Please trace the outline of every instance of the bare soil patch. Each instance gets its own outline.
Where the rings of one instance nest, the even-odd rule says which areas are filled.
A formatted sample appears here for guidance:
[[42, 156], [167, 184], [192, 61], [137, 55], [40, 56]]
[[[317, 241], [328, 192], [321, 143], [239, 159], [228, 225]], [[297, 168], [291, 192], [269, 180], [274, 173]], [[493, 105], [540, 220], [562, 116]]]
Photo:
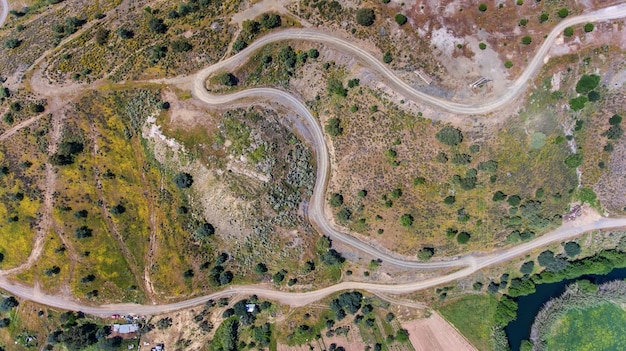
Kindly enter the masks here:
[[416, 351], [446, 351], [450, 350], [465, 351], [476, 351], [476, 349], [450, 324], [434, 311], [430, 317], [402, 323], [402, 327], [408, 331], [411, 343]]

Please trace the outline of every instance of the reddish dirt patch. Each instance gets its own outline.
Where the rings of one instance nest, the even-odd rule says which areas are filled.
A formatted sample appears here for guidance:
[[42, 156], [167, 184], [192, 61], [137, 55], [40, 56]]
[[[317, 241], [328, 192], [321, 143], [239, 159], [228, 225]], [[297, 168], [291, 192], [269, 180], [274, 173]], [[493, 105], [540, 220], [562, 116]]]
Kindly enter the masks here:
[[406, 329], [409, 333], [410, 341], [416, 351], [446, 351], [450, 350], [463, 351], [476, 351], [476, 349], [450, 324], [438, 314], [434, 312], [430, 317], [411, 321], [406, 323], [402, 323], [402, 328]]

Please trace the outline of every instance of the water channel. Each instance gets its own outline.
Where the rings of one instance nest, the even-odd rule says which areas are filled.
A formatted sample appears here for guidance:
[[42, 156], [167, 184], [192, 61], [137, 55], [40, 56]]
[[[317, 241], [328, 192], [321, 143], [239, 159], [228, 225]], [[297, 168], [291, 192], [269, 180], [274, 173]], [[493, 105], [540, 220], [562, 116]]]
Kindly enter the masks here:
[[626, 268], [617, 268], [605, 275], [585, 275], [578, 278], [566, 280], [554, 283], [542, 284], [536, 286], [536, 292], [530, 295], [517, 297], [518, 305], [517, 318], [508, 324], [505, 330], [511, 346], [511, 351], [519, 351], [522, 340], [529, 339], [531, 327], [537, 314], [544, 304], [552, 298], [560, 296], [564, 291], [566, 286], [578, 280], [586, 279], [596, 284], [601, 284], [610, 281], [626, 278]]

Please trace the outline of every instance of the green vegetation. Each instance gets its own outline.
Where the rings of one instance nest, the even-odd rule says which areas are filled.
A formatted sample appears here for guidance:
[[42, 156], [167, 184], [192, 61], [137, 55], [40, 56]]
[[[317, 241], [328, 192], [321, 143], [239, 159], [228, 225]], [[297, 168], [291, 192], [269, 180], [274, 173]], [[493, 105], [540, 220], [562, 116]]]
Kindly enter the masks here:
[[589, 33], [593, 31], [595, 27], [593, 23], [586, 23], [583, 28], [585, 33]]
[[505, 67], [505, 68], [509, 69], [513, 67], [513, 62], [509, 60], [507, 60], [504, 65]]
[[574, 169], [580, 166], [583, 162], [583, 158], [581, 154], [574, 154], [567, 156], [564, 161], [566, 166], [570, 168]]
[[484, 42], [480, 42], [479, 45], [480, 50], [484, 50], [488, 47], [487, 46]]
[[564, 30], [564, 36], [570, 38], [568, 37], [572, 37], [574, 33], [574, 28], [570, 26], [571, 27], [566, 27]]
[[397, 14], [396, 14], [394, 18], [397, 24], [401, 26], [407, 23], [407, 17], [404, 15], [399, 13]]
[[485, 12], [487, 9], [487, 5], [484, 3], [480, 3], [478, 7], [478, 10], [481, 12]]
[[341, 123], [340, 119], [335, 117], [336, 118], [330, 118], [327, 122], [325, 126], [325, 130], [330, 136], [335, 137], [340, 136], [343, 132], [343, 128], [341, 127]]
[[532, 38], [529, 36], [524, 36], [523, 38], [522, 36], [521, 43], [525, 45], [529, 45], [532, 41]]
[[541, 13], [541, 14], [539, 18], [539, 22], [541, 23], [545, 23], [544, 22], [548, 21], [549, 17], [549, 14], [545, 12]]
[[374, 23], [375, 17], [374, 10], [370, 8], [361, 8], [356, 11], [356, 20], [359, 25], [364, 26], [370, 26]]
[[576, 98], [570, 99], [569, 103], [570, 107], [573, 111], [579, 111], [583, 109], [585, 105], [588, 100], [588, 97], [583, 95]]
[[461, 143], [463, 139], [463, 136], [460, 130], [451, 126], [445, 126], [440, 130], [436, 133], [435, 137], [443, 144], [451, 146], [455, 146]]
[[400, 222], [403, 227], [407, 227], [407, 228], [412, 226], [414, 219], [412, 215], [410, 214], [403, 214], [400, 218]]
[[[460, 298], [447, 303], [439, 309], [442, 315], [451, 323], [479, 350], [489, 350], [493, 349], [492, 328], [496, 323], [494, 318], [496, 310], [497, 302], [496, 298], [490, 294], [485, 295], [466, 295]], [[478, 311], [482, 313], [475, 313]]]
[[583, 74], [579, 80], [576, 85], [576, 92], [580, 94], [586, 94], [590, 92], [596, 88], [599, 84], [601, 77], [598, 75], [593, 74], [591, 75]]
[[569, 10], [566, 8], [562, 8], [560, 9], [559, 9], [557, 13], [558, 13], [559, 18], [564, 19], [562, 18], [566, 18], [569, 14]]

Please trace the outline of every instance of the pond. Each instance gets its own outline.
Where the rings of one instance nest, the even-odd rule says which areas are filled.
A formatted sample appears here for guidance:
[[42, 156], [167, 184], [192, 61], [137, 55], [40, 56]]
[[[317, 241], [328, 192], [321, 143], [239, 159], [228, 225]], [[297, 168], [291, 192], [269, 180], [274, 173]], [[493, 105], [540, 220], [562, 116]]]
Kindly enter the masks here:
[[521, 342], [530, 337], [530, 331], [536, 315], [544, 304], [552, 298], [560, 296], [564, 291], [566, 286], [578, 280], [586, 279], [596, 284], [600, 284], [609, 281], [626, 278], [626, 267], [613, 270], [605, 275], [585, 275], [577, 278], [554, 283], [536, 285], [536, 292], [530, 295], [517, 297], [518, 307], [517, 318], [506, 326], [505, 330], [511, 346], [511, 351], [519, 351]]

